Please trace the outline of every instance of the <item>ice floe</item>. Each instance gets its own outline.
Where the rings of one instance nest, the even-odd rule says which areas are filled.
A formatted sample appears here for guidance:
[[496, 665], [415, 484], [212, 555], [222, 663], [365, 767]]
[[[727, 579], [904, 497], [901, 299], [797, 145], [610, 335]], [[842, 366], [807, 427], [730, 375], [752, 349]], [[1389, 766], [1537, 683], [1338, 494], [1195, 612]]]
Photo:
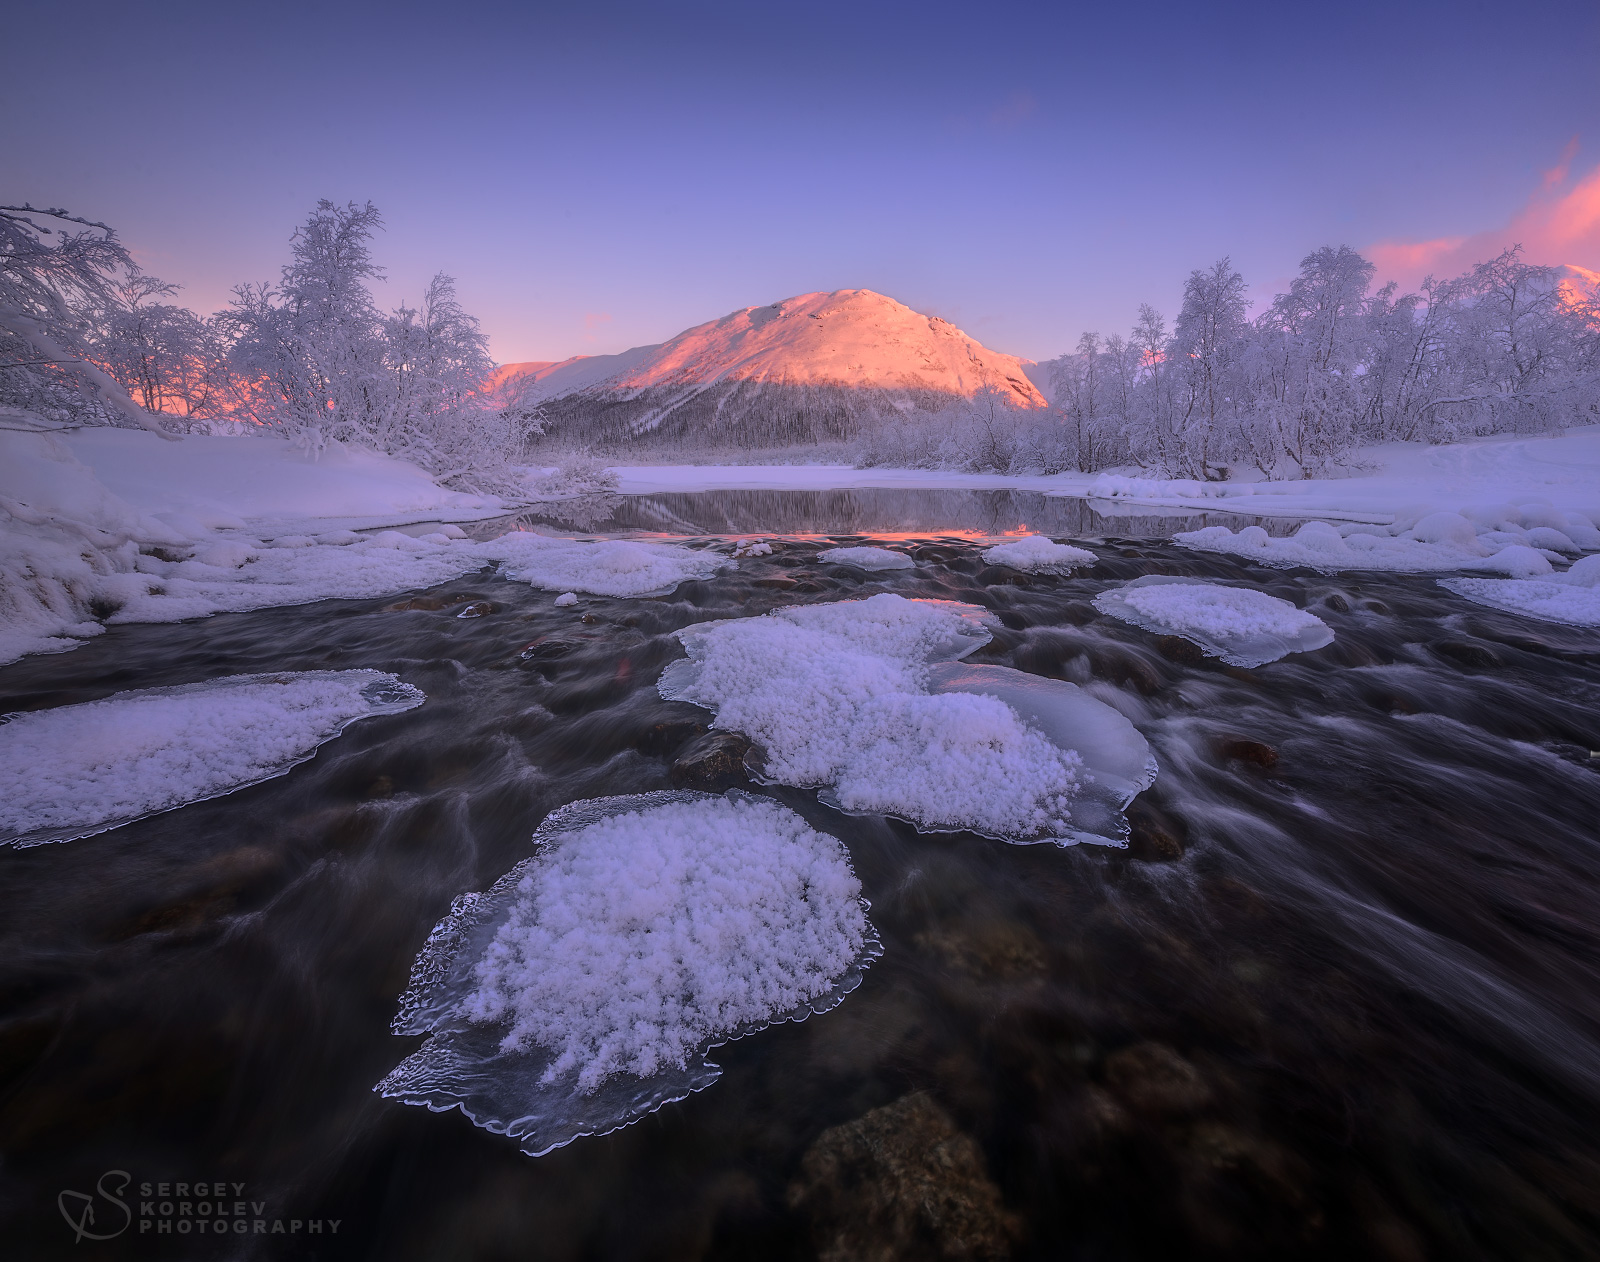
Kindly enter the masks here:
[[1248, 526], [1236, 532], [1223, 525], [1174, 535], [1178, 544], [1199, 550], [1230, 554], [1271, 566], [1313, 568], [1321, 571], [1368, 570], [1399, 572], [1432, 572], [1457, 570], [1528, 579], [1553, 572], [1551, 564], [1586, 547], [1600, 547], [1600, 532], [1583, 514], [1558, 512], [1545, 506], [1543, 505], [1470, 507], [1462, 513], [1429, 510], [1419, 514], [1402, 515], [1392, 526], [1307, 521], [1289, 538], [1272, 537], [1260, 526]]
[[818, 553], [818, 560], [826, 563], [846, 565], [872, 571], [904, 570], [915, 568], [915, 563], [912, 558], [905, 554], [886, 549], [867, 546], [857, 546], [826, 550]]
[[238, 676], [194, 684], [121, 693], [99, 701], [12, 715], [0, 727], [0, 843], [21, 847], [82, 838], [192, 802], [212, 798], [285, 773], [358, 718], [407, 710], [423, 703], [423, 693], [388, 674], [368, 669]]
[[1152, 784], [1159, 770], [1146, 740], [1126, 717], [1070, 682], [1033, 675], [1004, 666], [946, 662], [930, 666], [928, 688], [934, 694], [969, 693], [999, 700], [1058, 747], [1076, 752], [1083, 768], [1066, 835], [1056, 840], [1118, 844], [1127, 836], [1127, 823], [1122, 814], [1134, 797]]
[[988, 548], [982, 553], [984, 560], [994, 565], [1000, 565], [1024, 571], [1047, 573], [1066, 573], [1072, 569], [1094, 564], [1098, 558], [1086, 549], [1056, 543], [1043, 536], [1031, 535], [1020, 539]]
[[[931, 667], [960, 660], [989, 640], [984, 610], [952, 602], [906, 599], [883, 592], [868, 599], [780, 609], [767, 615], [695, 626], [678, 633], [690, 656], [664, 670], [659, 687], [663, 697], [695, 703], [714, 712], [716, 727], [741, 731], [763, 748], [762, 776], [773, 782], [820, 788], [824, 800], [850, 812], [892, 814], [931, 830], [969, 830], [1012, 841], [1083, 840], [1072, 806], [1093, 774], [1095, 731], [1076, 742], [1060, 738], [1072, 724], [1045, 729], [993, 693], [994, 689], [937, 688]], [[1006, 670], [1023, 688], [1026, 676]], [[1117, 715], [1134, 741], [1143, 740]], [[1086, 696], [1087, 705], [1115, 713]]]
[[1439, 580], [1442, 586], [1477, 603], [1548, 621], [1581, 626], [1600, 626], [1600, 554], [1577, 561], [1566, 572], [1535, 579], [1505, 579], [1464, 578]]
[[1322, 620], [1284, 600], [1253, 589], [1225, 586], [1182, 577], [1149, 575], [1098, 595], [1093, 602], [1098, 610], [1149, 631], [1180, 636], [1198, 645], [1205, 653], [1237, 667], [1257, 667], [1293, 653], [1314, 650], [1333, 642], [1334, 633]]
[[553, 538], [520, 530], [476, 546], [476, 554], [501, 562], [505, 576], [547, 590], [617, 597], [638, 597], [668, 594], [684, 581], [710, 578], [731, 563], [725, 555], [673, 545], [617, 540], [594, 542]]
[[553, 813], [535, 833], [536, 852], [485, 892], [460, 896], [420, 953], [394, 1025], [395, 1033], [432, 1037], [375, 1087], [380, 1094], [440, 1111], [459, 1107], [476, 1125], [515, 1138], [526, 1152], [538, 1156], [584, 1135], [607, 1133], [714, 1083], [721, 1070], [706, 1057], [711, 1048], [782, 1021], [797, 1021], [835, 1006], [860, 983], [861, 973], [881, 952], [844, 847], [774, 801], [736, 792], [723, 796], [677, 791], [579, 802]]

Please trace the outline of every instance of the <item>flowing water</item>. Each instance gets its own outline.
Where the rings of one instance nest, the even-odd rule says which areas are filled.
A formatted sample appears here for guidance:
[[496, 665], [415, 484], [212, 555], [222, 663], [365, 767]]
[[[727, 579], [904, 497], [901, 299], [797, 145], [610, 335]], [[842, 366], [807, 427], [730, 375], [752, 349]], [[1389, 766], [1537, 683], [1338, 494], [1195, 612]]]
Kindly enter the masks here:
[[[445, 585], [403, 611], [392, 600], [346, 601], [114, 631], [76, 651], [0, 669], [0, 710], [26, 710], [247, 672], [364, 667], [393, 672], [428, 694], [422, 709], [360, 722], [286, 776], [75, 843], [0, 852], [0, 1202], [8, 1256], [644, 1259], [1588, 1258], [1600, 1249], [1600, 637], [1467, 604], [1424, 576], [1326, 576], [1267, 570], [1146, 537], [1203, 522], [1089, 519], [1081, 505], [999, 493], [786, 495], [750, 492], [621, 500], [583, 529], [826, 531], [665, 597], [554, 608], [550, 594], [483, 574]], [[388, 1032], [414, 956], [456, 895], [485, 888], [526, 856], [538, 821], [564, 802], [668, 788], [708, 715], [657, 696], [656, 678], [683, 651], [671, 633], [694, 622], [885, 591], [981, 603], [999, 617], [994, 641], [971, 659], [1075, 681], [1134, 720], [1160, 761], [1159, 779], [1134, 805], [1131, 848], [1020, 846], [832, 812], [807, 791], [757, 786], [847, 845], [885, 952], [838, 1009], [719, 1048], [720, 1081], [626, 1129], [534, 1159], [463, 1119], [383, 1100], [371, 1088], [420, 1042]], [[1098, 591], [1152, 572], [1245, 581], [1314, 612], [1336, 631], [1333, 645], [1252, 670], [1231, 668], [1093, 610]], [[1025, 526], [1069, 537], [1101, 558], [1073, 577], [1032, 577], [985, 566], [966, 534]], [[162, 1205], [217, 1181], [265, 1233], [157, 1232]], [[814, 562], [818, 549], [878, 533], [914, 554], [918, 569], [871, 577]], [[75, 1244], [69, 1218], [109, 1170], [127, 1171], [128, 1229]], [[489, 615], [461, 620], [450, 602], [486, 599]], [[98, 1235], [125, 1221], [102, 1196]]]

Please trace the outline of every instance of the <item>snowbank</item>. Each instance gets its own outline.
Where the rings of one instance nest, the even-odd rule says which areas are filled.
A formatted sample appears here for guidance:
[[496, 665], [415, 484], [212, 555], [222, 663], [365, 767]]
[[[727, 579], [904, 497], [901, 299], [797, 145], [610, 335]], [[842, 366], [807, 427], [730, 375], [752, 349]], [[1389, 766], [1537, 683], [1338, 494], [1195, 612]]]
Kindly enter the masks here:
[[1347, 524], [1341, 528], [1324, 521], [1308, 521], [1290, 538], [1273, 538], [1260, 526], [1248, 526], [1236, 532], [1222, 525], [1173, 536], [1182, 546], [1234, 555], [1271, 566], [1312, 568], [1326, 572], [1353, 570], [1412, 572], [1467, 570], [1527, 579], [1552, 572], [1551, 560], [1560, 561], [1584, 548], [1600, 547], [1600, 532], [1589, 518], [1575, 510], [1563, 512], [1544, 504], [1469, 504], [1463, 511], [1412, 511], [1388, 527]]
[[818, 553], [818, 560], [825, 563], [847, 565], [870, 571], [902, 570], [916, 568], [913, 559], [905, 554], [886, 549], [868, 546], [857, 546], [826, 550]]
[[1583, 626], [1600, 626], [1600, 556], [1589, 556], [1575, 563], [1567, 572], [1538, 579], [1497, 580], [1477, 578], [1439, 580], [1442, 586], [1478, 603], [1548, 621]]
[[845, 810], [896, 815], [928, 829], [966, 829], [1013, 841], [1075, 839], [1071, 804], [1085, 783], [1084, 758], [1074, 746], [1057, 744], [1005, 702], [983, 692], [931, 691], [930, 665], [959, 660], [989, 640], [982, 609], [952, 602], [909, 600], [885, 592], [867, 599], [776, 610], [766, 616], [699, 625], [678, 633], [690, 657], [667, 667], [658, 686], [663, 697], [692, 702], [715, 712], [715, 726], [744, 732], [765, 749], [764, 776], [778, 783], [825, 787], [824, 799]]
[[560, 540], [529, 532], [514, 532], [475, 546], [475, 554], [503, 563], [505, 576], [547, 590], [619, 597], [637, 597], [666, 594], [683, 581], [709, 578], [732, 563], [726, 557], [715, 553], [671, 545], [615, 540], [599, 542]]
[[1084, 549], [1056, 543], [1043, 536], [1031, 535], [1020, 539], [988, 548], [982, 555], [987, 562], [1024, 571], [1062, 574], [1075, 568], [1094, 564], [1097, 559], [1093, 553]]
[[1093, 602], [1098, 610], [1155, 633], [1183, 636], [1209, 654], [1237, 667], [1257, 667], [1293, 653], [1322, 648], [1334, 640], [1333, 632], [1316, 616], [1301, 610], [1289, 602], [1252, 589], [1227, 587], [1179, 577], [1150, 575], [1098, 595]]
[[142, 431], [87, 427], [64, 438], [65, 445], [111, 494], [144, 514], [177, 514], [210, 527], [252, 527], [268, 537], [316, 520], [314, 533], [351, 525], [370, 528], [426, 521], [468, 521], [505, 514], [512, 506], [498, 497], [465, 494], [441, 488], [422, 468], [403, 460], [332, 441], [316, 458], [282, 440], [247, 436], [190, 436], [174, 444]]
[[[30, 653], [68, 650], [112, 624], [164, 622], [335, 598], [372, 598], [431, 586], [491, 564], [513, 561], [515, 575], [538, 586], [616, 596], [665, 593], [687, 578], [707, 577], [729, 562], [714, 554], [664, 545], [618, 542], [580, 543], [523, 532], [487, 543], [473, 543], [454, 525], [446, 524], [418, 537], [390, 529], [366, 536], [345, 527], [402, 519], [498, 515], [505, 511], [500, 500], [445, 491], [408, 463], [366, 452], [336, 447], [314, 464], [280, 441], [251, 438], [189, 438], [174, 445], [146, 432], [83, 431], [67, 439], [47, 434], [0, 432], [0, 664]], [[102, 483], [96, 468], [137, 502], [131, 502]]]
[[78, 839], [191, 802], [208, 799], [285, 773], [358, 718], [407, 710], [423, 703], [423, 694], [391, 675], [369, 670], [240, 676], [184, 686], [121, 693], [100, 701], [11, 716], [0, 728], [0, 845], [27, 846]]
[[1501, 436], [1443, 445], [1393, 443], [1362, 448], [1356, 458], [1367, 471], [1344, 478], [1285, 481], [1205, 482], [1100, 474], [1082, 487], [1062, 485], [1049, 493], [1106, 500], [1100, 511], [1112, 511], [1112, 505], [1153, 506], [1276, 517], [1322, 518], [1386, 523], [1410, 513], [1414, 516], [1464, 503], [1540, 502], [1564, 513], [1578, 512], [1591, 521], [1600, 515], [1600, 427], [1583, 427], [1558, 436], [1529, 437]]
[[534, 836], [538, 851], [483, 894], [463, 895], [421, 952], [394, 1028], [397, 1033], [435, 1036], [375, 1087], [383, 1095], [441, 1110], [459, 1106], [476, 1124], [517, 1137], [529, 1153], [542, 1154], [583, 1134], [607, 1133], [714, 1081], [720, 1071], [704, 1059], [709, 1047], [780, 1021], [800, 1019], [840, 1003], [880, 951], [844, 847], [775, 802], [751, 796], [673, 792], [577, 803], [553, 814]]

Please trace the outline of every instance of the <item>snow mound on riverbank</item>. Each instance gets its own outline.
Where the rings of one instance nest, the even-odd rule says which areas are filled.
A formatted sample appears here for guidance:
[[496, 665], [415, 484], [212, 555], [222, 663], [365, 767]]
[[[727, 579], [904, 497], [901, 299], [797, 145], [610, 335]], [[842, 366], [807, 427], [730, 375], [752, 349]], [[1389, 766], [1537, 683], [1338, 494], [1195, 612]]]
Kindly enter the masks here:
[[1305, 567], [1327, 572], [1366, 570], [1398, 572], [1474, 571], [1528, 579], [1553, 572], [1551, 563], [1591, 548], [1600, 548], [1600, 532], [1586, 516], [1575, 511], [1562, 512], [1541, 504], [1511, 505], [1470, 505], [1460, 513], [1444, 511], [1404, 514], [1390, 527], [1307, 521], [1289, 538], [1274, 538], [1259, 526], [1248, 526], [1236, 532], [1223, 525], [1177, 534], [1174, 539], [1185, 547], [1233, 555], [1274, 567]]
[[1441, 585], [1477, 603], [1544, 620], [1580, 626], [1600, 626], [1600, 556], [1589, 556], [1575, 563], [1567, 572], [1540, 579], [1499, 580], [1476, 578], [1440, 580]]
[[1181, 636], [1200, 646], [1204, 652], [1237, 667], [1256, 667], [1295, 653], [1324, 647], [1335, 639], [1332, 631], [1322, 620], [1283, 600], [1252, 589], [1227, 587], [1185, 578], [1151, 575], [1098, 595], [1093, 602], [1097, 610], [1155, 633]]
[[725, 555], [673, 545], [617, 540], [594, 542], [558, 539], [520, 530], [476, 546], [476, 554], [502, 563], [504, 576], [545, 590], [578, 592], [613, 597], [641, 597], [667, 594], [684, 581], [710, 578], [733, 563]]
[[1065, 573], [1074, 568], [1095, 564], [1097, 557], [1086, 549], [1056, 543], [1043, 536], [1031, 535], [1018, 540], [990, 547], [983, 552], [983, 559], [993, 565], [1000, 565], [1028, 572], [1053, 573]]
[[1015, 842], [1074, 838], [1071, 802], [1083, 786], [1083, 758], [1075, 747], [1055, 743], [1006, 703], [989, 694], [930, 690], [930, 666], [962, 658], [989, 640], [982, 609], [952, 602], [909, 600], [885, 592], [868, 599], [782, 609], [761, 617], [704, 624], [679, 632], [690, 658], [667, 667], [658, 686], [663, 696], [712, 709], [716, 727], [741, 731], [765, 749], [764, 777], [779, 783], [824, 787], [824, 800], [849, 811], [895, 815], [932, 830], [968, 829]]
[[293, 523], [347, 521], [376, 526], [428, 521], [467, 521], [508, 512], [512, 504], [500, 497], [459, 492], [442, 487], [421, 467], [392, 456], [331, 440], [315, 455], [280, 439], [262, 436], [189, 436], [178, 442], [165, 441], [144, 431], [92, 426], [71, 433], [61, 441], [110, 494], [144, 514], [181, 515], [213, 526], [252, 527], [265, 535], [288, 533]]
[[605, 1134], [714, 1081], [721, 1071], [704, 1059], [711, 1046], [836, 1006], [880, 951], [844, 847], [775, 802], [744, 794], [668, 792], [577, 803], [551, 815], [534, 835], [538, 851], [484, 893], [460, 897], [420, 954], [394, 1026], [396, 1033], [435, 1035], [375, 1088], [383, 1095], [440, 1110], [459, 1106], [475, 1123], [519, 1139], [536, 1156], [586, 1134]]
[[358, 718], [407, 710], [423, 703], [424, 694], [390, 675], [369, 669], [240, 676], [191, 685], [120, 693], [100, 701], [14, 715], [0, 727], [0, 844], [27, 846], [78, 839], [192, 802], [211, 798], [285, 773]]
[[825, 563], [847, 565], [870, 571], [906, 570], [916, 567], [913, 559], [905, 554], [886, 549], [867, 546], [859, 546], [831, 549], [818, 553], [818, 560]]
[[[388, 528], [367, 536], [335, 525], [363, 520], [339, 515], [317, 520], [295, 514], [373, 512], [369, 527], [387, 519], [452, 514], [469, 517], [504, 511], [500, 499], [447, 492], [406, 462], [342, 448], [314, 467], [280, 441], [251, 438], [193, 438], [167, 445], [154, 435], [117, 431], [65, 439], [51, 434], [0, 432], [0, 665], [31, 653], [66, 651], [115, 624], [166, 622], [330, 599], [368, 599], [430, 587], [491, 564], [514, 562], [513, 575], [537, 586], [615, 596], [663, 595], [685, 579], [708, 577], [730, 562], [711, 553], [664, 545], [625, 542], [583, 543], [521, 532], [475, 544], [456, 525], [444, 524], [411, 534]], [[112, 481], [152, 510], [147, 512], [110, 491], [74, 451], [91, 453]], [[273, 515], [286, 525], [236, 516], [227, 506]], [[166, 451], [173, 468], [157, 462], [150, 443]], [[254, 469], [261, 485], [247, 487]]]

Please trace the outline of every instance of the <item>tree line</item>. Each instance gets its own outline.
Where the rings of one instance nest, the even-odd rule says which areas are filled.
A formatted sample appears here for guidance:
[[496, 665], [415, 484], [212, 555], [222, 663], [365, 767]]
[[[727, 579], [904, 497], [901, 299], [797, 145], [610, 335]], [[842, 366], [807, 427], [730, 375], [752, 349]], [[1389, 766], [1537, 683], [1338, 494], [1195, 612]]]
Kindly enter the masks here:
[[1417, 292], [1402, 293], [1394, 283], [1373, 289], [1374, 265], [1348, 246], [1325, 247], [1306, 256], [1288, 289], [1251, 320], [1244, 279], [1227, 258], [1188, 276], [1180, 311], [1170, 330], [1160, 312], [1144, 304], [1129, 336], [1084, 333], [1075, 351], [1048, 365], [1063, 431], [1055, 458], [1083, 471], [1130, 463], [1173, 476], [1215, 479], [1230, 465], [1251, 468], [1270, 478], [1318, 476], [1346, 463], [1359, 445], [1389, 441], [1448, 442], [1475, 435], [1546, 432], [1600, 420], [1600, 295], [1563, 277], [1560, 269], [1527, 264], [1516, 246], [1454, 278], [1428, 278]]
[[[1362, 444], [1396, 440], [1438, 442], [1491, 433], [1539, 433], [1600, 420], [1600, 295], [1551, 268], [1526, 264], [1515, 247], [1455, 278], [1429, 278], [1415, 293], [1373, 284], [1374, 265], [1347, 246], [1313, 251], [1289, 286], [1252, 319], [1245, 281], [1227, 258], [1189, 275], [1174, 323], [1146, 304], [1128, 335], [1084, 333], [1074, 351], [1044, 365], [1052, 406], [1025, 410], [996, 390], [968, 399], [882, 399], [883, 392], [782, 402], [790, 418], [716, 394], [715, 419], [674, 441], [730, 449], [777, 446], [805, 439], [867, 464], [1051, 473], [1134, 465], [1165, 476], [1215, 480], [1242, 466], [1270, 478], [1321, 476], [1349, 462]], [[443, 273], [434, 278], [417, 305], [381, 310], [371, 289], [384, 276], [371, 251], [382, 218], [372, 205], [321, 203], [292, 234], [289, 260], [275, 282], [239, 285], [226, 309], [205, 318], [171, 301], [177, 288], [141, 271], [110, 227], [53, 209], [0, 206], [0, 425], [27, 428], [138, 423], [162, 432], [247, 432], [282, 436], [314, 452], [337, 439], [413, 460], [449, 486], [488, 491], [517, 487], [513, 468], [538, 444], [630, 443], [598, 424], [569, 426], [515, 382], [496, 393], [486, 337]]]

